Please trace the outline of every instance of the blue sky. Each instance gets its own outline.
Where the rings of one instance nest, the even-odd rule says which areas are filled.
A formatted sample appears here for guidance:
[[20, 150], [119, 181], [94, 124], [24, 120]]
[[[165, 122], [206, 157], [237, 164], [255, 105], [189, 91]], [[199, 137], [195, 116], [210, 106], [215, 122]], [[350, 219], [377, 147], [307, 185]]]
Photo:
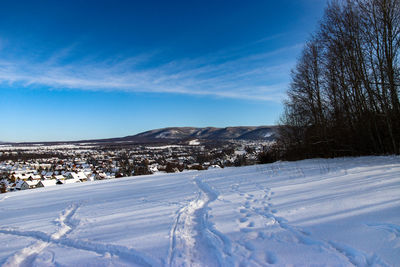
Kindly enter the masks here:
[[152, 129], [173, 126], [209, 126], [270, 125], [276, 123], [282, 111], [282, 104], [290, 79], [290, 71], [294, 66], [304, 44], [314, 30], [322, 16], [327, 0], [235, 1], [51, 1], [14, 1], [0, 2], [0, 141], [44, 141], [89, 139], [125, 136]]

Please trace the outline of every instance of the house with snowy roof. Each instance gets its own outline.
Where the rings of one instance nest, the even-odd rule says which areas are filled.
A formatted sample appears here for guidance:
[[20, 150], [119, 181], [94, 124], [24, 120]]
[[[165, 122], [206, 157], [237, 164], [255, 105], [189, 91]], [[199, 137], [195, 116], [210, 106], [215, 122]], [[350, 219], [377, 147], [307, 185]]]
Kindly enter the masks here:
[[35, 181], [35, 180], [37, 181], [42, 179], [42, 176], [38, 174], [28, 174], [28, 180], [31, 181]]
[[81, 183], [81, 180], [79, 179], [66, 179], [61, 182], [64, 184], [68, 184], [77, 183]]
[[28, 180], [24, 182], [26, 182], [29, 186], [29, 189], [36, 188], [36, 187], [38, 183], [38, 181], [36, 180], [31, 180], [33, 181]]
[[54, 175], [53, 178], [57, 180], [64, 180], [67, 178], [63, 175], [61, 174], [59, 175]]
[[73, 179], [78, 179], [82, 181], [86, 181], [87, 180], [87, 176], [82, 172], [72, 172], [70, 173], [68, 178]]
[[12, 174], [11, 178], [15, 181], [21, 180], [22, 181], [26, 180], [30, 177], [25, 173], [15, 172], [17, 173]]
[[57, 180], [53, 179], [49, 180], [45, 180], [39, 181], [39, 183], [35, 186], [39, 188], [40, 187], [48, 187], [57, 185]]
[[54, 174], [54, 172], [50, 171], [51, 172], [47, 172], [44, 176], [44, 178], [48, 179], [52, 179]]
[[31, 181], [18, 180], [15, 184], [14, 188], [18, 190], [24, 190], [34, 188], [37, 186], [37, 182]]

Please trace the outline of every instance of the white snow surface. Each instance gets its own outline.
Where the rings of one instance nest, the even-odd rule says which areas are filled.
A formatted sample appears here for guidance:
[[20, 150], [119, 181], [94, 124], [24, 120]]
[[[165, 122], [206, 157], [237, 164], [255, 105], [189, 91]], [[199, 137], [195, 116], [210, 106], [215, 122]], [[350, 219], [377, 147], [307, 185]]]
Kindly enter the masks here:
[[198, 139], [194, 139], [194, 140], [189, 141], [189, 145], [193, 146], [200, 145], [201, 144], [199, 140]]
[[132, 177], [88, 183], [72, 184], [17, 192], [0, 195], [0, 265], [9, 266], [294, 266], [400, 266], [400, 156], [372, 157], [304, 160], [296, 162], [279, 162], [271, 164], [166, 175]]

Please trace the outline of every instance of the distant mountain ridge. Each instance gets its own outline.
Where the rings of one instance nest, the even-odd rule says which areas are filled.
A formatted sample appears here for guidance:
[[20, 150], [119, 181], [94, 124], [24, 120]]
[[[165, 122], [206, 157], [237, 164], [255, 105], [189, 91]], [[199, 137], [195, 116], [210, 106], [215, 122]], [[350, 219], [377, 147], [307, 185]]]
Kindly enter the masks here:
[[223, 128], [209, 127], [204, 127], [200, 128], [196, 127], [171, 127], [151, 130], [134, 135], [122, 137], [89, 140], [69, 141], [28, 142], [15, 143], [7, 142], [2, 144], [12, 144], [16, 145], [21, 144], [46, 144], [50, 145], [70, 143], [116, 143], [120, 142], [143, 143], [171, 143], [196, 139], [212, 141], [241, 140], [256, 141], [256, 140], [263, 141], [273, 141], [276, 139], [279, 126], [239, 126], [235, 127], [227, 127]]
[[223, 128], [209, 127], [198, 128], [194, 127], [171, 127], [147, 131], [136, 135], [119, 138], [119, 141], [126, 141], [159, 140], [181, 140], [192, 139], [215, 140], [259, 140], [272, 141], [276, 138], [278, 126], [240, 126], [236, 127], [227, 127]]

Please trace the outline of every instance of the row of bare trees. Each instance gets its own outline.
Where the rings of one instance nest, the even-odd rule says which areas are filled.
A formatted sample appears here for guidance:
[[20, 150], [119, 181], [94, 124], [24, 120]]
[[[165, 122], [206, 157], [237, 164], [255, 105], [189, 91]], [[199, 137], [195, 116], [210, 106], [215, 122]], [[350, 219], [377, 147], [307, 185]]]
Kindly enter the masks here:
[[296, 67], [292, 72], [292, 81], [285, 104], [285, 111], [282, 117], [282, 127], [278, 144], [285, 159], [293, 159], [313, 157], [329, 157], [333, 156], [400, 153], [400, 104], [399, 100], [400, 76], [399, 58], [400, 38], [400, 0], [348, 0], [346, 1], [332, 1], [328, 5], [318, 31], [306, 45]]

